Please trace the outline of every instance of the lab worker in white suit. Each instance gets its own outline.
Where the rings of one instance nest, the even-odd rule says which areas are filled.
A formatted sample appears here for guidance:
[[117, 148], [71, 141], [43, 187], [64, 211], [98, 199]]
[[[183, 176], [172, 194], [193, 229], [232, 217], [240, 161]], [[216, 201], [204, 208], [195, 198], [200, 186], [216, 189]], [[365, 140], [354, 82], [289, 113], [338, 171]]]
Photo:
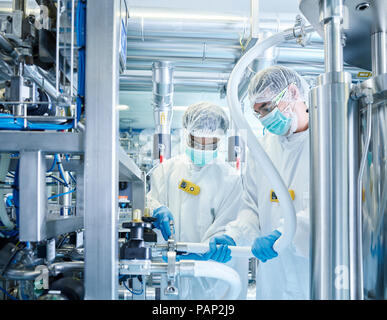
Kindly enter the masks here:
[[[183, 126], [185, 130], [185, 153], [169, 159], [161, 163], [153, 172], [151, 178], [151, 187], [147, 197], [147, 206], [153, 210], [153, 216], [157, 219], [153, 225], [160, 230], [165, 241], [171, 236], [170, 221], [174, 223], [174, 239], [179, 242], [208, 243], [211, 237], [224, 235], [225, 226], [236, 218], [240, 208], [243, 190], [240, 174], [228, 164], [218, 158], [218, 147], [222, 138], [226, 135], [229, 125], [228, 117], [221, 107], [208, 102], [199, 102], [188, 107], [183, 116]], [[248, 272], [248, 262], [247, 258], [230, 261], [230, 250], [226, 244], [235, 245], [234, 241], [226, 236], [221, 236], [222, 243], [217, 248], [218, 240], [213, 240], [210, 244], [210, 250], [204, 254], [189, 254], [176, 256], [178, 260], [210, 260], [225, 263], [236, 269], [242, 279], [242, 291], [237, 299], [245, 299], [247, 294]], [[179, 299], [205, 300], [222, 299], [226, 294], [229, 288], [224, 281], [208, 278], [192, 278], [180, 277], [179, 282]]]
[[[296, 234], [291, 244], [279, 254], [273, 249], [273, 245], [281, 236], [283, 232], [283, 214], [281, 205], [276, 197], [275, 190], [270, 179], [266, 177], [259, 164], [249, 155], [248, 159], [245, 178], [245, 190], [243, 198], [243, 204], [236, 220], [227, 225], [225, 234], [234, 240], [238, 246], [252, 246], [252, 252], [259, 260], [256, 278], [256, 299], [309, 299], [309, 137], [308, 123], [309, 121], [307, 101], [309, 87], [305, 80], [293, 70], [280, 66], [272, 66], [257, 73], [251, 81], [249, 87], [249, 95], [255, 114], [264, 127], [266, 132], [261, 141], [262, 146], [281, 176], [292, 197], [297, 219]], [[258, 224], [260, 229], [258, 235], [254, 229]]]

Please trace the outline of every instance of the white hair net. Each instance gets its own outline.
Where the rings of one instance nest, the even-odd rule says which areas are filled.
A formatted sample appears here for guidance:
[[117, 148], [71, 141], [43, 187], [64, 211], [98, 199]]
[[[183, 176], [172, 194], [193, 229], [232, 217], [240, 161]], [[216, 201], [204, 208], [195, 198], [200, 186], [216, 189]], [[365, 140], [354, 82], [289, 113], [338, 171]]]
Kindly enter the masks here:
[[212, 103], [208, 102], [200, 102], [191, 105], [187, 108], [183, 116], [183, 127], [192, 135], [198, 137], [215, 138], [220, 138], [225, 135], [229, 127], [229, 122], [228, 118], [226, 114], [221, 107]]
[[289, 91], [283, 96], [282, 101], [308, 101], [309, 84], [295, 71], [283, 66], [278, 65], [276, 66], [272, 66], [258, 72], [251, 81], [248, 88], [249, 98], [252, 104], [263, 102], [271, 101], [286, 88], [293, 83], [298, 88], [299, 94], [296, 100]]

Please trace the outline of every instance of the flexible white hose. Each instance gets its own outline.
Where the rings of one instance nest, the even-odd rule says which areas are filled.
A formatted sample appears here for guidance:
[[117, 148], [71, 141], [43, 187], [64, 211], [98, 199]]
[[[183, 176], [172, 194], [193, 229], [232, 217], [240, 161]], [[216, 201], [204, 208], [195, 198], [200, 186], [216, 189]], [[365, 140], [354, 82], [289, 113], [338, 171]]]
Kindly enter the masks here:
[[283, 42], [289, 34], [288, 30], [274, 35], [266, 39], [261, 42], [257, 42], [253, 47], [242, 56], [232, 71], [228, 82], [227, 91], [227, 100], [231, 116], [238, 129], [247, 131], [246, 142], [251, 153], [255, 160], [260, 166], [265, 175], [273, 184], [274, 189], [281, 205], [284, 218], [284, 231], [281, 237], [275, 243], [273, 247], [275, 251], [279, 252], [288, 246], [293, 239], [296, 229], [296, 213], [290, 196], [288, 190], [281, 177], [268, 156], [261, 146], [257, 138], [254, 134], [250, 126], [244, 117], [241, 111], [241, 106], [238, 97], [238, 86], [243, 76], [245, 70], [253, 60], [262, 55], [266, 50]]
[[219, 299], [224, 300], [235, 300], [239, 296], [242, 286], [239, 274], [232, 268], [224, 264], [215, 262], [207, 261], [194, 261], [194, 277], [206, 277], [218, 279], [226, 282], [229, 284], [229, 288], [225, 295]]
[[[210, 249], [208, 244], [198, 243], [184, 243], [178, 242], [178, 246], [185, 249], [183, 250], [189, 253], [194, 253], [201, 254], [206, 252]], [[231, 251], [231, 255], [234, 259], [234, 257], [249, 258], [254, 257], [251, 251], [251, 247], [245, 246], [228, 246], [228, 247]]]

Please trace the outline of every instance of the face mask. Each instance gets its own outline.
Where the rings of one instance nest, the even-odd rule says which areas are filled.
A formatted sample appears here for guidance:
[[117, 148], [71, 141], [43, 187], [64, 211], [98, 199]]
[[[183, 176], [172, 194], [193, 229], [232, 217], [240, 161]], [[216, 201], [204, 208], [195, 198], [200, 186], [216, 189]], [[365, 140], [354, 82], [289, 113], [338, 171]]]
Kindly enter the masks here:
[[187, 146], [186, 149], [186, 153], [187, 155], [195, 165], [202, 167], [211, 162], [217, 157], [217, 150], [200, 150], [192, 148]]
[[270, 132], [277, 135], [286, 135], [291, 127], [292, 123], [292, 119], [284, 116], [279, 110], [277, 107], [265, 116], [259, 119], [264, 127]]

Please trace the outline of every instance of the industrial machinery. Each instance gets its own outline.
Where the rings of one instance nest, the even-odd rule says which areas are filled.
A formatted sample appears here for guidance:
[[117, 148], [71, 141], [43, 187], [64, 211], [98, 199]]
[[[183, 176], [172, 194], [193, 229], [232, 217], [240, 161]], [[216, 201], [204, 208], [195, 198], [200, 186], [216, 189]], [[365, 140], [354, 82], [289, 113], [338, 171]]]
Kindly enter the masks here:
[[[252, 76], [261, 69], [276, 63], [290, 66], [307, 78], [312, 86], [309, 102], [311, 145], [311, 273], [310, 290], [312, 299], [386, 299], [386, 208], [387, 204], [386, 131], [387, 68], [386, 47], [386, 2], [382, 0], [300, 0], [300, 9], [307, 21], [298, 15], [282, 21], [258, 14], [257, 1], [251, 0], [251, 18], [247, 19], [162, 19], [157, 9], [131, 10], [126, 0], [9, 0], [0, 4], [0, 298], [9, 300], [156, 299], [179, 299], [181, 277], [212, 277], [229, 283], [229, 289], [223, 299], [236, 299], [241, 289], [241, 281], [237, 273], [227, 265], [209, 261], [179, 260], [178, 255], [186, 253], [205, 253], [208, 249], [208, 244], [179, 242], [172, 237], [163, 243], [153, 228], [154, 219], [146, 203], [149, 176], [158, 164], [171, 157], [178, 128], [174, 125], [176, 92], [216, 92], [227, 103], [232, 123], [226, 149], [226, 160], [242, 174], [247, 152], [257, 151], [255, 156], [278, 187], [277, 196], [286, 207], [284, 234], [276, 244], [278, 252], [291, 243], [296, 227], [294, 210], [288, 191], [245, 120], [247, 87]], [[149, 108], [141, 111], [152, 121], [151, 129], [135, 128], [135, 119], [127, 119], [129, 125], [123, 129], [118, 110], [120, 91], [130, 95], [133, 91], [150, 93]], [[250, 247], [230, 247], [233, 257], [253, 258]], [[250, 260], [250, 269], [253, 279], [257, 261]]]

